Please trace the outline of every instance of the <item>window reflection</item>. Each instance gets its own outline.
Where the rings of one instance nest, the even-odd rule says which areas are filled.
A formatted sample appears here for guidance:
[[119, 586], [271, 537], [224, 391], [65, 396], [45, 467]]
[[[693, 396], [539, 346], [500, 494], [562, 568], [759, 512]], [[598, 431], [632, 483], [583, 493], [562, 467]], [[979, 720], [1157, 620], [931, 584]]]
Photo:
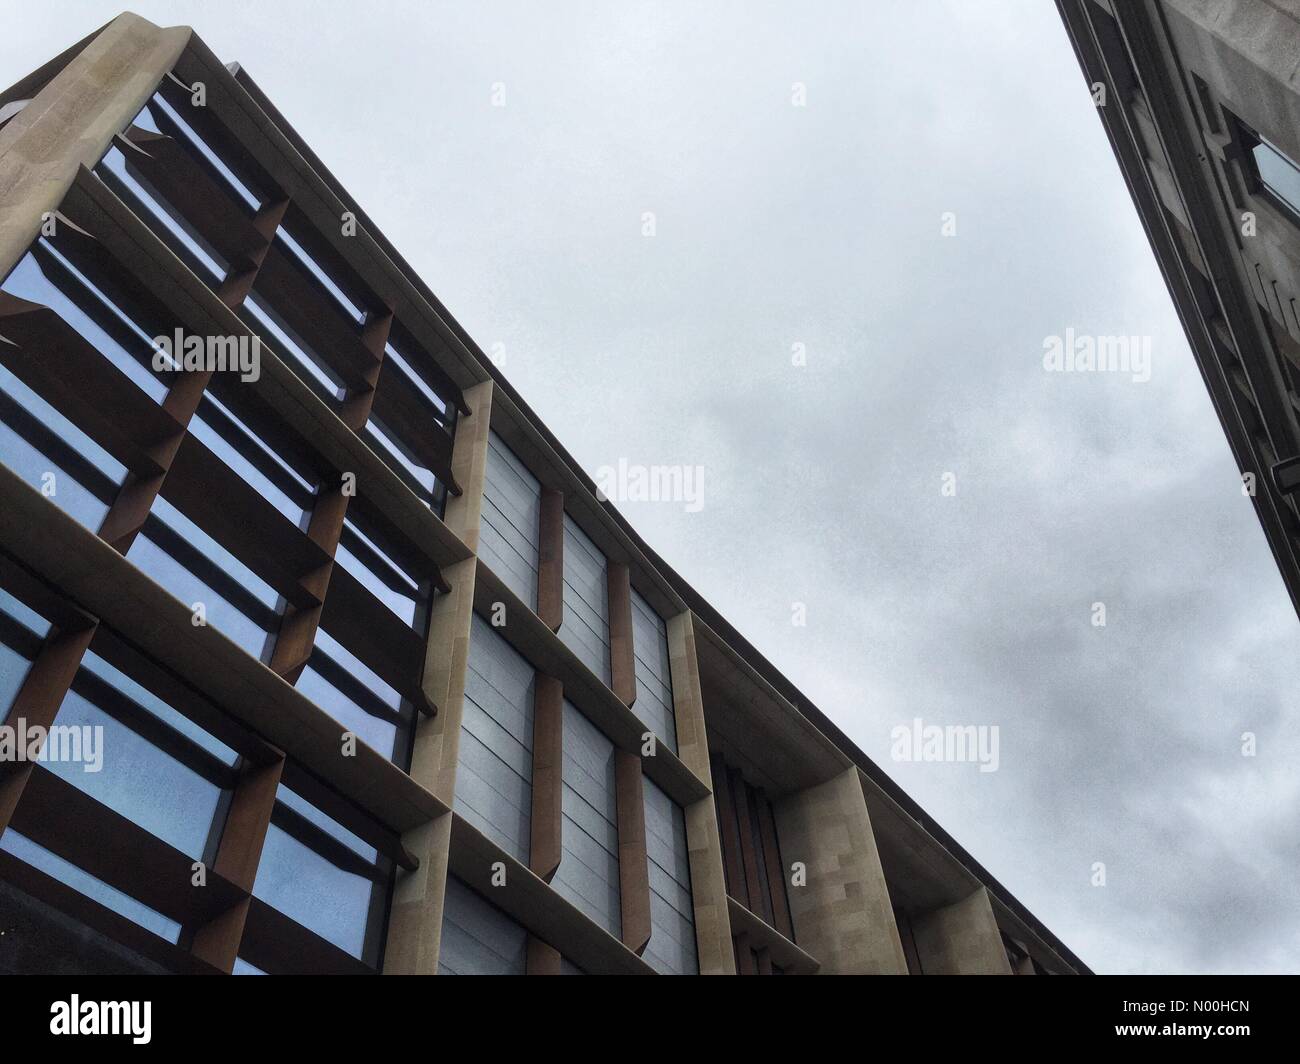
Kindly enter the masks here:
[[[186, 719], [184, 729], [177, 727], [179, 715], [93, 653], [86, 654], [85, 663], [60, 707], [55, 722], [58, 726], [96, 729], [101, 766], [52, 760], [45, 768], [195, 860], [209, 860], [213, 825], [224, 786], [233, 785], [232, 761], [235, 753], [208, 736], [202, 744], [191, 737], [202, 731]], [[220, 751], [227, 759], [224, 765], [214, 750]]]
[[126, 468], [4, 367], [0, 366], [0, 457], [13, 472], [88, 529], [98, 530], [126, 474]]
[[282, 603], [274, 590], [161, 496], [129, 551], [126, 558], [192, 609], [197, 602], [204, 606], [206, 621], [260, 660], [267, 654], [270, 633], [276, 630]]
[[349, 954], [375, 966], [380, 948], [379, 931], [391, 863], [328, 815], [281, 784], [253, 890], [253, 895]]
[[181, 927], [178, 923], [97, 878], [10, 828], [0, 835], [0, 850], [9, 853], [111, 910], [170, 942], [175, 943], [179, 940]]
[[8, 592], [0, 588], [0, 724], [5, 721], [15, 698], [45, 637], [51, 628], [50, 622]]
[[399, 693], [378, 677], [325, 631], [320, 630], [310, 659], [296, 685], [301, 692], [362, 741], [384, 756], [402, 763], [405, 759], [406, 735], [415, 714], [408, 703], [404, 703]]
[[301, 527], [313, 501], [313, 485], [217, 397], [210, 392], [203, 396], [198, 412], [189, 424], [189, 431], [253, 488], [255, 492], [269, 501], [297, 527]]
[[354, 500], [349, 509], [335, 560], [361, 583], [381, 602], [407, 625], [420, 631], [431, 590], [431, 563], [418, 557], [415, 551], [398, 546], [395, 537], [385, 536]]

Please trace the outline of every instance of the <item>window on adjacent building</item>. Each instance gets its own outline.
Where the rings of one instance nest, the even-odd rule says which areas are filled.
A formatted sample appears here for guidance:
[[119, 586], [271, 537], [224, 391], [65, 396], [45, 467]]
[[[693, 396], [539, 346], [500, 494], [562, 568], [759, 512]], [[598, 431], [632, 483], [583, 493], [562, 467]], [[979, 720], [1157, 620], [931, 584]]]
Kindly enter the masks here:
[[1300, 166], [1273, 144], [1260, 137], [1253, 147], [1252, 154], [1260, 182], [1264, 190], [1289, 210], [1296, 222], [1300, 224]]

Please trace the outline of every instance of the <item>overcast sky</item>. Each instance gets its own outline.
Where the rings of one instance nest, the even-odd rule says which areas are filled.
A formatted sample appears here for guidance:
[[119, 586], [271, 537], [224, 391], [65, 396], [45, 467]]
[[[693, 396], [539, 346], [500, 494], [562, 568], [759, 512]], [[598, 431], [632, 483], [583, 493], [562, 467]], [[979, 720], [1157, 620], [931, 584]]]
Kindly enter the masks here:
[[[160, 24], [191, 24], [220, 57], [241, 63], [485, 350], [502, 345], [505, 373], [589, 473], [619, 461], [704, 467], [704, 507], [631, 502], [620, 506], [645, 538], [1079, 956], [1100, 972], [1296, 971], [1299, 967], [1300, 734], [1288, 694], [1298, 689], [1297, 623], [1053, 5], [1044, 1], [827, 3], [200, 3], [137, 1], [132, 9]], [[6, 19], [0, 39], [0, 83], [9, 84], [118, 12], [122, 2], [43, 2], [39, 18]], [[925, 723], [999, 726], [1000, 767], [890, 761], [890, 729], [919, 716]], [[1151, 376], [1045, 372], [1044, 339], [1072, 328], [1078, 335], [1150, 337]], [[1257, 736], [1257, 756], [1242, 756], [1242, 732]], [[1105, 862], [1106, 886], [1092, 886], [1094, 863]], [[807, 626], [792, 624], [794, 603], [806, 605]]]

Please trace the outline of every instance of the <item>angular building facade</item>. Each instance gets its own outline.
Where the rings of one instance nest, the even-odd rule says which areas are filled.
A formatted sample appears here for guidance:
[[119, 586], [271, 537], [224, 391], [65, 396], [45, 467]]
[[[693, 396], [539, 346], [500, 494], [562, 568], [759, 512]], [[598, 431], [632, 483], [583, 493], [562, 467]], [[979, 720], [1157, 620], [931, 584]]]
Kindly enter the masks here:
[[1157, 258], [1218, 415], [1294, 605], [1300, 610], [1300, 349], [1300, 3], [1291, 0], [1057, 0], [1101, 119]]
[[241, 68], [221, 64], [196, 35], [124, 15], [0, 95], [0, 717], [29, 756], [0, 759], [0, 971], [532, 974], [1076, 973], [1085, 967], [639, 539]]

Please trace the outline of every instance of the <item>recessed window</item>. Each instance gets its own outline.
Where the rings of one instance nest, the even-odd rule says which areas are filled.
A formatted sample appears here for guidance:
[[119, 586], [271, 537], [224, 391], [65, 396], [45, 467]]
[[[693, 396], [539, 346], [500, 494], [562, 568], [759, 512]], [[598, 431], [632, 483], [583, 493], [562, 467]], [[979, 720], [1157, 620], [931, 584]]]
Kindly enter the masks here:
[[297, 688], [343, 726], [380, 754], [400, 762], [407, 756], [406, 734], [414, 712], [409, 702], [404, 702], [400, 694], [369, 669], [340, 643], [322, 629], [317, 632], [316, 641], [309, 663], [298, 679]]
[[1264, 190], [1289, 210], [1296, 221], [1300, 223], [1300, 166], [1283, 152], [1261, 137], [1251, 150], [1260, 182]]
[[379, 962], [381, 949], [380, 932], [391, 862], [374, 847], [307, 799], [281, 783], [254, 885], [254, 896], [333, 945], [374, 968]]
[[51, 627], [50, 621], [5, 590], [0, 589], [0, 723], [4, 722], [28, 672], [30, 667]]
[[213, 626], [259, 660], [268, 656], [268, 635], [278, 630], [282, 601], [275, 590], [162, 497], [157, 498], [143, 528], [126, 555], [130, 562], [190, 608], [203, 604], [205, 624]]
[[56, 724], [89, 734], [90, 728], [99, 733], [97, 762], [50, 759], [48, 770], [192, 858], [205, 860], [223, 788], [232, 785], [235, 753], [93, 653], [88, 654], [59, 710]]

